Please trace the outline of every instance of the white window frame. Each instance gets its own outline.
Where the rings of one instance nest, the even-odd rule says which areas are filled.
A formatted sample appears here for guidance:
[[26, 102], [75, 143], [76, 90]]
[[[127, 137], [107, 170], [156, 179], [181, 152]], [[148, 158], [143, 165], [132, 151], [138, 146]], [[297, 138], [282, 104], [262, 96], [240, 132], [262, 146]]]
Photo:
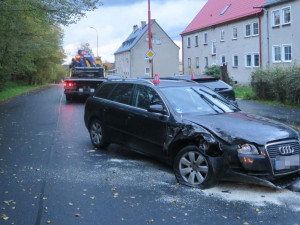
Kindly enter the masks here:
[[[149, 67], [145, 67], [145, 75], [149, 75], [150, 74], [150, 70]], [[147, 72], [148, 69], [148, 74]]]
[[[279, 27], [281, 24], [281, 10], [279, 9], [275, 9], [277, 10], [273, 10], [271, 14], [272, 27]], [[277, 25], [275, 22], [275, 20], [276, 22], [275, 17], [276, 19], [275, 14], [277, 11], [279, 14], [279, 22]]]
[[[260, 54], [258, 53], [253, 53], [252, 57], [253, 55], [252, 63], [253, 61], [253, 65], [251, 65], [255, 68], [261, 67], [260, 66]], [[255, 56], [258, 56], [258, 65], [255, 65]]]
[[188, 68], [191, 69], [191, 58], [188, 58]]
[[[281, 9], [281, 16], [282, 18], [281, 17], [282, 25], [286, 25], [291, 24], [291, 6], [287, 6], [289, 7], [285, 7]], [[288, 9], [289, 9], [290, 15], [290, 20], [287, 22], [285, 22], [285, 10]]]
[[203, 44], [206, 45], [208, 44], [208, 33], [206, 32], [204, 33], [203, 34]]
[[[283, 62], [292, 62], [292, 44], [283, 44], [282, 47], [282, 58], [281, 58]], [[286, 60], [285, 57], [286, 52], [285, 51], [285, 47], [290, 47], [291, 50], [290, 55], [291, 59]]]
[[198, 57], [195, 58], [196, 62], [196, 68], [198, 69], [200, 66], [200, 58]]
[[205, 60], [204, 64], [205, 64], [204, 68], [207, 68], [209, 64], [208, 63], [208, 57], [204, 57], [204, 62]]
[[232, 38], [233, 40], [237, 40], [238, 36], [238, 30], [236, 26], [235, 25], [232, 29]]
[[223, 28], [220, 32], [220, 41], [223, 42], [224, 42], [224, 40], [225, 32]]
[[[250, 53], [246, 53], [245, 56], [245, 67], [247, 68], [251, 68], [252, 66], [252, 54]], [[250, 56], [250, 65], [247, 64], [248, 60], [247, 62], [248, 56]]]
[[[258, 22], [254, 22], [252, 25], [252, 36], [258, 36], [259, 34], [259, 26]], [[257, 33], [254, 33], [255, 29], [256, 30], [254, 26], [257, 25]]]
[[[220, 56], [220, 65], [226, 64], [226, 59], [225, 55], [221, 55], [223, 56]], [[224, 62], [223, 60], [224, 57]]]
[[[238, 68], [239, 60], [238, 59], [238, 55], [236, 54], [235, 53], [232, 57], [232, 67], [234, 68]], [[237, 64], [235, 64], [235, 57], [237, 57]]]
[[212, 55], [216, 55], [217, 50], [216, 49], [216, 40], [212, 40], [211, 43], [211, 53]]
[[197, 35], [194, 36], [195, 43], [195, 47], [198, 47], [199, 45], [199, 36]]
[[187, 37], [187, 48], [190, 48], [191, 46], [191, 38], [189, 37]]
[[[251, 35], [251, 24], [245, 24], [245, 37], [250, 37]], [[249, 29], [250, 30], [247, 30], [247, 26]], [[247, 31], [249, 31], [248, 35], [247, 32]]]
[[[273, 63], [278, 63], [282, 61], [282, 50], [281, 45], [273, 45], [272, 48], [272, 59]], [[275, 56], [275, 48], [279, 48], [280, 59], [279, 60], [277, 59], [276, 61]]]

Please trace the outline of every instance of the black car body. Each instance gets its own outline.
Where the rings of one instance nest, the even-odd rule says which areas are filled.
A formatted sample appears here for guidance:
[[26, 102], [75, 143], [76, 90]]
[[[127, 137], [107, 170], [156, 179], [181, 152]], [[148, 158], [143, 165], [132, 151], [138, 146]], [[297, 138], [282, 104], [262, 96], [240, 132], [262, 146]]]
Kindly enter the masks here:
[[245, 114], [220, 95], [199, 84], [182, 80], [161, 80], [159, 84], [154, 84], [149, 80], [105, 81], [97, 90], [95, 94], [86, 101], [84, 117], [85, 124], [90, 133], [91, 140], [94, 146], [102, 148], [111, 143], [117, 143], [139, 152], [159, 159], [173, 166], [175, 175], [179, 182], [189, 186], [204, 188], [211, 186], [215, 180], [230, 180], [253, 183], [275, 187], [280, 182], [282, 187], [289, 184], [299, 176], [300, 162], [299, 158], [300, 154], [299, 134], [291, 128], [279, 123]]
[[166, 77], [169, 79], [187, 80], [191, 80], [201, 84], [205, 86], [218, 93], [229, 100], [233, 101], [237, 100], [235, 98], [235, 94], [233, 89], [231, 86], [219, 79], [211, 76], [205, 75], [173, 75], [175, 76]]

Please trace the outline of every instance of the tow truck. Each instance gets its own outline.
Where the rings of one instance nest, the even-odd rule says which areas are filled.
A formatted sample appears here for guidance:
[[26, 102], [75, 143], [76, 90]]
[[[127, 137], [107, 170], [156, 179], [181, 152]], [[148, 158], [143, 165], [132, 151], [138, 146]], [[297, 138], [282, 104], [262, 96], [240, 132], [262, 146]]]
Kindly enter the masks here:
[[72, 59], [72, 63], [69, 65], [70, 73], [69, 77], [64, 78], [64, 93], [66, 97], [66, 101], [70, 101], [74, 99], [74, 97], [81, 96], [87, 97], [93, 94], [98, 86], [107, 79], [104, 78], [105, 69], [102, 62], [100, 58], [94, 58], [88, 53], [83, 50], [78, 50], [78, 53], [75, 58]]

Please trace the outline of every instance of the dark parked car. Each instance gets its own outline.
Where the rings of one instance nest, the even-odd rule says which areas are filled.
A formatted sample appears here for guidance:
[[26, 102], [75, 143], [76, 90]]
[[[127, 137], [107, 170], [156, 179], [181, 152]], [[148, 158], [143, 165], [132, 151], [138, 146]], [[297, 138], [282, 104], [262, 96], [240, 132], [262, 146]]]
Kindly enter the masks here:
[[136, 80], [108, 81], [103, 83], [97, 90], [94, 95], [86, 101], [84, 117], [85, 124], [90, 134], [91, 142], [95, 147], [104, 148], [110, 143], [116, 143], [127, 147], [138, 152], [157, 158], [173, 166], [175, 175], [179, 182], [192, 187], [205, 188], [213, 185], [216, 180], [230, 180], [261, 184], [275, 187], [279, 181], [288, 184], [299, 175], [299, 157], [300, 151], [299, 134], [294, 130], [282, 124], [262, 118], [253, 117], [242, 112], [224, 98], [206, 87], [197, 83], [180, 80], [162, 80], [155, 85], [149, 80]]
[[211, 76], [205, 75], [173, 75], [175, 76], [166, 77], [168, 78], [182, 80], [191, 80], [201, 84], [205, 86], [218, 93], [229, 100], [233, 101], [237, 100], [235, 98], [235, 94], [233, 89], [231, 86], [219, 79]]

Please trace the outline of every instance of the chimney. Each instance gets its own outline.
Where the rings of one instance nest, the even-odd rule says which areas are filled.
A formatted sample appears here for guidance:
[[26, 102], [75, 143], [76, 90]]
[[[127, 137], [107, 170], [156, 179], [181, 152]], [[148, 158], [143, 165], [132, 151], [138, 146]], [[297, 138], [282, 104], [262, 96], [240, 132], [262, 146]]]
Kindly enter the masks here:
[[146, 21], [141, 21], [141, 28], [143, 29], [146, 25]]
[[133, 32], [135, 32], [138, 28], [137, 24], [136, 26], [135, 24], [133, 27]]

